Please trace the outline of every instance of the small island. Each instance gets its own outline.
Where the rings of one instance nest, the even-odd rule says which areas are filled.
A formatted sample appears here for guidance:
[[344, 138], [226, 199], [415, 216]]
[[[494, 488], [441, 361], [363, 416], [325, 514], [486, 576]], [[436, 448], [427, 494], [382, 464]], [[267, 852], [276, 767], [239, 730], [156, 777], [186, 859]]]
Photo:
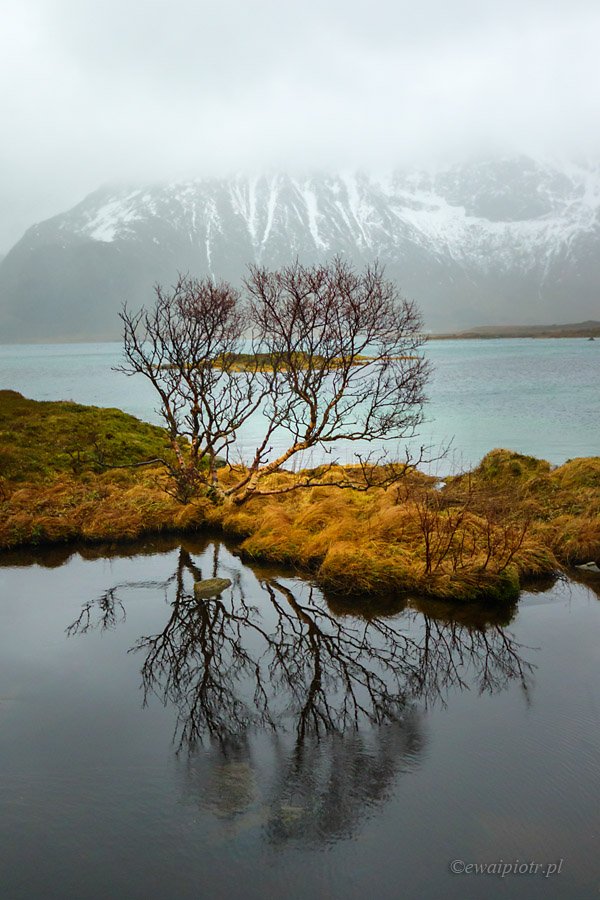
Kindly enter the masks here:
[[[150, 534], [181, 533], [215, 529], [238, 540], [240, 553], [250, 558], [289, 564], [308, 573], [329, 592], [362, 598], [413, 593], [463, 602], [475, 600], [515, 600], [524, 579], [600, 558], [600, 457], [574, 459], [555, 469], [548, 462], [501, 449], [491, 451], [473, 471], [447, 478], [443, 484], [411, 467], [398, 467], [394, 478], [380, 478], [369, 490], [340, 490], [340, 473], [357, 483], [361, 477], [375, 482], [385, 473], [338, 466], [340, 470], [278, 471], [269, 476], [266, 485], [289, 486], [301, 479], [308, 485], [301, 491], [252, 497], [245, 504], [214, 503], [205, 495], [183, 504], [169, 493], [169, 477], [163, 466], [144, 462], [170, 454], [168, 432], [115, 409], [102, 409], [69, 402], [40, 402], [27, 399], [15, 391], [0, 391], [0, 549], [78, 541], [120, 543]], [[224, 486], [240, 474], [222, 465], [217, 473]], [[313, 478], [332, 481], [331, 487], [309, 485]]]

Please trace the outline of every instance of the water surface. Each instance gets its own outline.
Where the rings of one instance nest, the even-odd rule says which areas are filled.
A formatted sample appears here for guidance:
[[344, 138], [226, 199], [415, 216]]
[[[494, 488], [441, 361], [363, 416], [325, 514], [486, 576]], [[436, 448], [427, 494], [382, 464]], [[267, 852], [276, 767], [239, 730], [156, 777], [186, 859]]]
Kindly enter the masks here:
[[[598, 688], [599, 580], [537, 584], [515, 608], [457, 607], [391, 598], [378, 606], [328, 600], [308, 582], [275, 568], [243, 566], [232, 548], [208, 539], [179, 541], [148, 541], [119, 554], [107, 547], [5, 554], [0, 559], [0, 866], [3, 897], [28, 898], [334, 898], [585, 898], [597, 895], [600, 874], [597, 855], [600, 740]], [[455, 859], [476, 863], [517, 860], [542, 864], [563, 862], [559, 876], [453, 876], [448, 865]], [[197, 604], [192, 595], [193, 580], [217, 574], [233, 583], [221, 596]]]
[[[425, 350], [433, 365], [425, 423], [413, 448], [422, 442], [436, 449], [451, 444], [452, 458], [441, 463], [441, 470], [474, 464], [493, 447], [504, 447], [559, 463], [577, 456], [597, 455], [600, 451], [600, 342], [581, 339], [493, 339], [440, 341], [430, 342]], [[36, 400], [70, 399], [87, 404], [118, 407], [148, 421], [160, 423], [154, 391], [141, 375], [129, 378], [111, 369], [122, 361], [119, 343], [50, 345], [0, 345], [0, 387], [15, 389]], [[239, 450], [247, 455], [255, 448], [261, 422], [257, 420], [240, 435]], [[341, 443], [334, 449], [341, 462], [350, 462], [354, 447]], [[307, 465], [323, 462], [317, 451], [303, 462]], [[392, 446], [391, 453], [403, 459], [403, 447]], [[285, 440], [282, 436], [273, 449], [277, 451]]]

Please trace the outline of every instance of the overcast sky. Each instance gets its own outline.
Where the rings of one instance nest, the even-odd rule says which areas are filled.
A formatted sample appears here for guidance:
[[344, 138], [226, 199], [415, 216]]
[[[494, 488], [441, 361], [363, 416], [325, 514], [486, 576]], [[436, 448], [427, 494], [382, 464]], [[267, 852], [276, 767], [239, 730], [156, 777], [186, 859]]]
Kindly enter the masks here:
[[163, 178], [277, 168], [304, 170], [353, 166], [376, 169], [484, 153], [521, 151], [547, 155], [600, 156], [600, 4], [593, 0], [302, 0], [17, 0], [0, 0], [0, 96], [3, 136], [0, 145], [0, 251], [6, 251], [30, 224], [69, 207], [103, 182], [116, 179]]

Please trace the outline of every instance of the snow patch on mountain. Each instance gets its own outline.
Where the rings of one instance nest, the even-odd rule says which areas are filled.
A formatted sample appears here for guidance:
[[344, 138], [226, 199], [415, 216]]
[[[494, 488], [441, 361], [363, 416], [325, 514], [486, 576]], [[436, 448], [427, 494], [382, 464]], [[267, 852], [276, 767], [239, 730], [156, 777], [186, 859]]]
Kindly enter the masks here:
[[[146, 217], [154, 212], [154, 201], [152, 195], [147, 192], [135, 191], [122, 198], [115, 198], [108, 201], [97, 210], [89, 212], [83, 222], [79, 224], [79, 233], [88, 236], [93, 240], [108, 243], [133, 230], [126, 227]], [[66, 222], [62, 227], [68, 229], [70, 223]]]
[[520, 157], [477, 161], [429, 170], [402, 170], [373, 174], [349, 171], [292, 175], [280, 172], [225, 178], [204, 178], [160, 184], [103, 187], [63, 214], [31, 228], [0, 265], [0, 315], [4, 304], [4, 328], [30, 335], [30, 325], [20, 321], [29, 309], [48, 309], [48, 321], [39, 323], [40, 333], [50, 333], [54, 320], [65, 321], [78, 309], [82, 323], [74, 315], [72, 329], [76, 335], [103, 333], [104, 315], [94, 304], [115, 310], [126, 298], [132, 303], [146, 303], [155, 283], [171, 284], [178, 271], [241, 282], [249, 262], [277, 268], [296, 260], [312, 264], [339, 254], [359, 267], [378, 258], [403, 292], [421, 305], [428, 326], [441, 330], [488, 322], [572, 321], [596, 317], [600, 290], [600, 165], [563, 163]]
[[[295, 179], [279, 174], [247, 178], [238, 176], [230, 181], [212, 179], [150, 187], [141, 190], [115, 192], [96, 207], [83, 205], [64, 218], [60, 228], [103, 243], [133, 239], [139, 227], [152, 227], [152, 220], [166, 222], [177, 231], [185, 233], [190, 243], [203, 245], [210, 271], [215, 241], [227, 233], [230, 220], [236, 220], [247, 236], [257, 262], [263, 261], [275, 232], [284, 239], [289, 231], [306, 232], [306, 240], [319, 252], [335, 252], [341, 238], [361, 252], [389, 252], [409, 241], [438, 257], [445, 256], [459, 264], [475, 265], [485, 270], [491, 265], [531, 267], [542, 257], [548, 261], [561, 252], [568, 253], [575, 239], [598, 228], [600, 204], [600, 172], [571, 164], [559, 174], [569, 182], [570, 191], [556, 191], [551, 184], [556, 173], [540, 167], [540, 181], [533, 200], [544, 203], [549, 213], [501, 221], [468, 212], [469, 196], [461, 203], [442, 189], [444, 181], [454, 189], [458, 176], [417, 172], [392, 174], [372, 180], [364, 174], [344, 172], [337, 175]], [[487, 202], [498, 202], [504, 186], [495, 191], [487, 189]]]
[[300, 189], [305, 206], [307, 215], [309, 228], [312, 239], [316, 248], [322, 250], [327, 250], [329, 245], [321, 236], [319, 232], [319, 221], [320, 215], [318, 205], [318, 198], [309, 181], [303, 184]]

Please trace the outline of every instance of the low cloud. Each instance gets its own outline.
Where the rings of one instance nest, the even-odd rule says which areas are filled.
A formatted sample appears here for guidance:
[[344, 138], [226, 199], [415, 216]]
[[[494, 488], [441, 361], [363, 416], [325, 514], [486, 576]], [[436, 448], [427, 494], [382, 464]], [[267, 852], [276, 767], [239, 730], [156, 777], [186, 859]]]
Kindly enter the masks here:
[[9, 247], [30, 223], [66, 208], [102, 182], [115, 179], [152, 179], [226, 173], [232, 170], [333, 168], [352, 166], [380, 169], [397, 165], [428, 164], [472, 154], [524, 151], [537, 155], [598, 156], [600, 148], [598, 53], [600, 14], [597, 3], [530, 0], [527, 4], [431, 0], [423, 3], [308, 0], [302, 3], [176, 0], [148, 0], [124, 4], [109, 0], [32, 0], [26, 3], [4, 2], [0, 52], [1, 112], [6, 134], [0, 152], [0, 249]]

